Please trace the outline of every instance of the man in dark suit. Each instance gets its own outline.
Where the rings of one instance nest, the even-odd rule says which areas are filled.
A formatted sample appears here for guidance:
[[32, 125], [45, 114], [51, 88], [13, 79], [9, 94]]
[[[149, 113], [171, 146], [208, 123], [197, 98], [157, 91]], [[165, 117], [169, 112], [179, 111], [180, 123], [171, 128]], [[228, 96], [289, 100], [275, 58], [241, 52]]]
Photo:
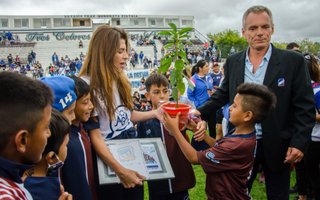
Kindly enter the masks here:
[[[253, 6], [246, 11], [243, 16], [243, 24], [242, 33], [248, 43], [248, 49], [242, 52], [233, 55], [228, 58], [225, 65], [225, 77], [221, 86], [209, 99], [206, 103], [199, 107], [195, 114], [200, 114], [205, 119], [211, 117], [212, 113], [228, 102], [232, 102], [236, 94], [236, 89], [238, 85], [244, 82], [251, 82], [268, 86], [277, 95], [277, 104], [275, 109], [265, 121], [260, 124], [256, 124], [257, 138], [257, 150], [253, 172], [250, 180], [254, 180], [257, 170], [257, 166], [261, 164], [265, 173], [267, 194], [268, 199], [278, 199], [284, 200], [289, 199], [290, 164], [298, 162], [303, 158], [303, 153], [310, 138], [311, 133], [315, 120], [315, 112], [312, 88], [305, 61], [302, 55], [295, 52], [278, 49], [270, 43], [271, 37], [274, 31], [273, 19], [271, 11], [267, 8], [263, 6]], [[248, 187], [250, 191], [253, 182], [252, 181], [248, 181]]]

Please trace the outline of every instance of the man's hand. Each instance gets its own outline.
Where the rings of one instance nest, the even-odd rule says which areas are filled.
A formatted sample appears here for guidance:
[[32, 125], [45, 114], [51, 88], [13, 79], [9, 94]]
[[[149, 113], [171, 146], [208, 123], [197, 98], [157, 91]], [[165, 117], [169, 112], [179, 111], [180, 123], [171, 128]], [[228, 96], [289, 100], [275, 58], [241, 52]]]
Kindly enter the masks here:
[[123, 168], [121, 172], [117, 174], [122, 184], [125, 188], [133, 188], [137, 185], [143, 185], [143, 180], [145, 180], [145, 177], [141, 175], [135, 171], [129, 169]]
[[206, 136], [207, 125], [205, 121], [201, 121], [197, 123], [197, 126], [195, 130], [194, 131], [194, 138], [196, 141], [200, 141], [204, 140], [204, 139]]
[[287, 151], [286, 158], [285, 157], [284, 163], [291, 163], [289, 164], [300, 162], [304, 155], [303, 152], [298, 149], [293, 147], [289, 147]]

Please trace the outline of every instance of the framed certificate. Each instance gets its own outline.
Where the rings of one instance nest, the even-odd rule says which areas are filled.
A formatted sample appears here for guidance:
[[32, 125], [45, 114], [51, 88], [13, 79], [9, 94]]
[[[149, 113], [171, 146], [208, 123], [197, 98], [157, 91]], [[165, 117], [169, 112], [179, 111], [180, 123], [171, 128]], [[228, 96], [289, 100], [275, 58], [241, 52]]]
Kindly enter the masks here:
[[[175, 178], [168, 158], [163, 144], [160, 138], [144, 138], [142, 139], [132, 139], [112, 140], [106, 141], [106, 143], [114, 157], [121, 165], [129, 169], [136, 171], [142, 175], [148, 180], [166, 179]], [[99, 177], [99, 184], [107, 184], [120, 183], [120, 181], [113, 170], [108, 166], [105, 165], [99, 157], [97, 157], [97, 161]]]

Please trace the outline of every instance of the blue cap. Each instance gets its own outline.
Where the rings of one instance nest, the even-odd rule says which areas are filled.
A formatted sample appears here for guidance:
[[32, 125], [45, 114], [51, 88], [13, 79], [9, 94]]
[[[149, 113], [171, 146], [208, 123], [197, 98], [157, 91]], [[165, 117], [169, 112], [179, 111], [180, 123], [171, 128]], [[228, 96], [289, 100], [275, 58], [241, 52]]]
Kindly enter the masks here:
[[50, 77], [44, 77], [40, 79], [43, 83], [50, 87], [53, 93], [54, 97], [54, 101], [52, 105], [52, 107], [62, 112], [75, 102], [77, 98], [75, 91], [75, 84], [74, 80], [68, 77], [64, 76], [54, 76]]

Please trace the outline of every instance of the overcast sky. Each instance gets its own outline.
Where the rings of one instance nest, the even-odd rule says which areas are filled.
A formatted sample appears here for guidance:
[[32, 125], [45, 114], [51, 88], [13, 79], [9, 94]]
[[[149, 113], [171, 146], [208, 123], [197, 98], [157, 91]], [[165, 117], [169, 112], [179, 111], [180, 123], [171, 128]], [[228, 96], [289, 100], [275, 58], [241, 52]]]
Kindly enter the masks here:
[[52, 15], [57, 14], [61, 15], [84, 14], [125, 14], [148, 15], [191, 15], [195, 17], [195, 28], [199, 30], [202, 34], [222, 32], [227, 29], [241, 31], [241, 20], [243, 12], [249, 7], [253, 5], [264, 5], [270, 8], [274, 15], [275, 33], [273, 36], [273, 41], [298, 41], [306, 38], [320, 42], [320, 0], [224, 0], [49, 0], [0, 0], [0, 15]]

